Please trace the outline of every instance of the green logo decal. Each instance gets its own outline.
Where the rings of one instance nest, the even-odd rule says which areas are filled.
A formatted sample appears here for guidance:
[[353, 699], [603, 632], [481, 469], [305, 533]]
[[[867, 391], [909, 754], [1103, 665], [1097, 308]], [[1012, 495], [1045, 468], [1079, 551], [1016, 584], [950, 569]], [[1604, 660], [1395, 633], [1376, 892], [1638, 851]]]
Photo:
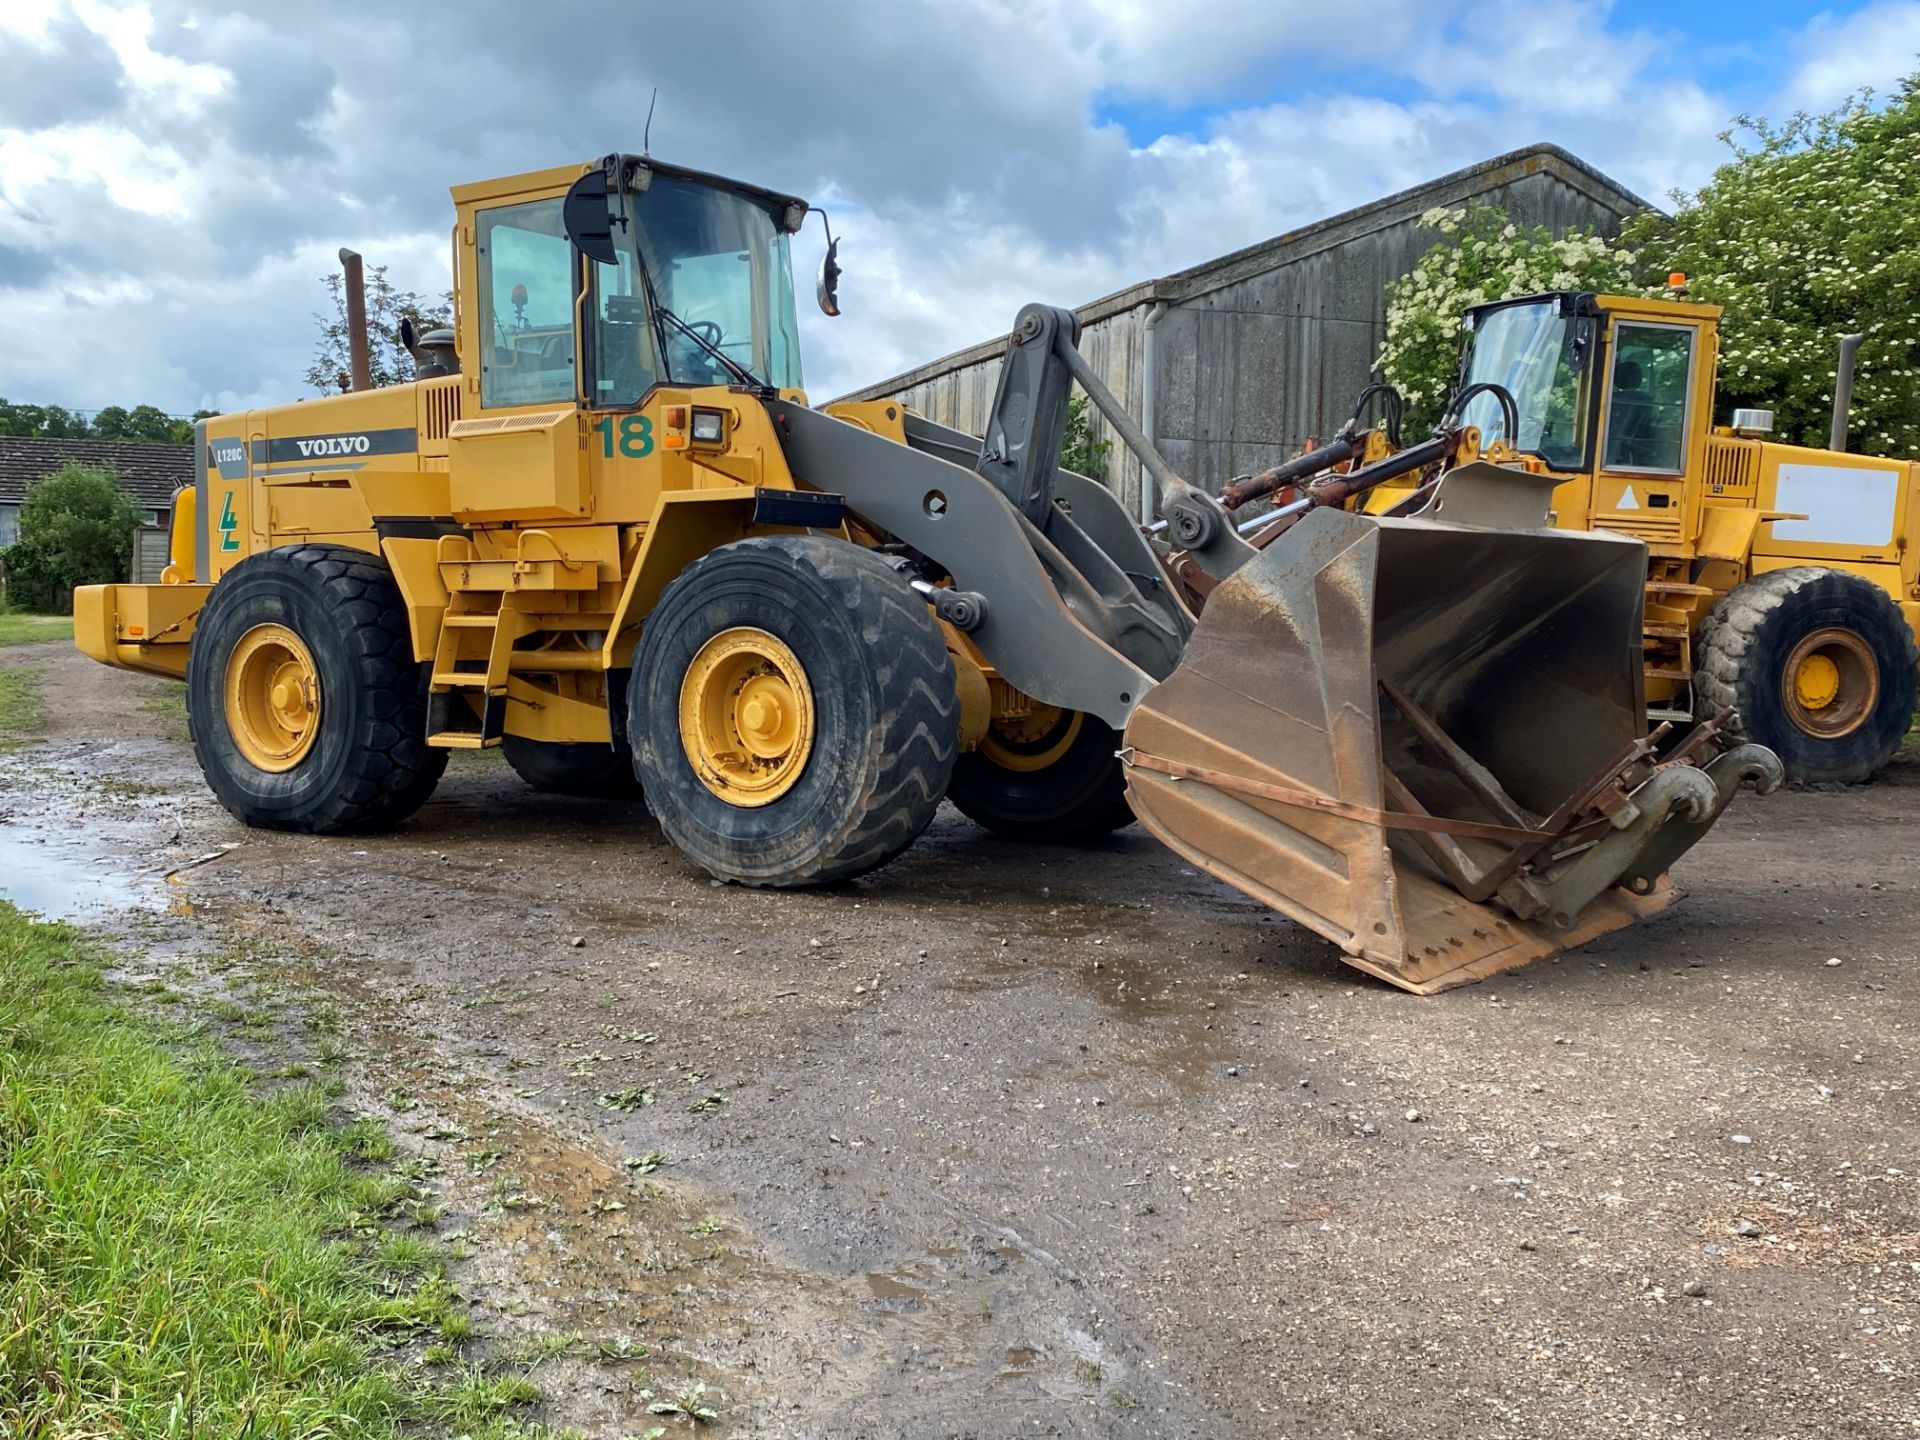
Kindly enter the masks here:
[[237, 528], [237, 520], [233, 508], [233, 490], [229, 489], [226, 493], [224, 504], [218, 524], [222, 536], [220, 547], [221, 552], [231, 552], [239, 550], [240, 546], [236, 532]]

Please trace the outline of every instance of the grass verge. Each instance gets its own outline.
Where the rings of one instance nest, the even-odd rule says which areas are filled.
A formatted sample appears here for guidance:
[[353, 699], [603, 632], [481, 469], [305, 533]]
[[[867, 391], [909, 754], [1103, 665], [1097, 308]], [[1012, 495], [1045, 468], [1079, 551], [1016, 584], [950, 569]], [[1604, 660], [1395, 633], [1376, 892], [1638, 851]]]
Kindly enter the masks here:
[[406, 1181], [365, 1158], [382, 1153], [364, 1121], [336, 1124], [325, 1088], [309, 1082], [265, 1093], [209, 1039], [121, 1006], [106, 989], [90, 945], [68, 927], [37, 924], [0, 902], [0, 1434], [299, 1437], [385, 1437], [412, 1434], [532, 1435], [510, 1413], [535, 1398], [523, 1377], [467, 1363], [440, 1380], [414, 1354], [465, 1328], [437, 1243], [401, 1240], [391, 1219], [413, 1195]]
[[164, 680], [159, 682], [159, 687], [140, 704], [140, 711], [161, 717], [169, 738], [185, 744], [189, 739], [185, 701], [185, 683], [176, 681]]
[[42, 699], [39, 681], [40, 671], [33, 667], [0, 668], [0, 755], [9, 752], [28, 738], [41, 722]]
[[0, 606], [0, 647], [63, 639], [71, 641], [73, 637], [73, 622], [70, 616], [41, 615], [10, 611]]

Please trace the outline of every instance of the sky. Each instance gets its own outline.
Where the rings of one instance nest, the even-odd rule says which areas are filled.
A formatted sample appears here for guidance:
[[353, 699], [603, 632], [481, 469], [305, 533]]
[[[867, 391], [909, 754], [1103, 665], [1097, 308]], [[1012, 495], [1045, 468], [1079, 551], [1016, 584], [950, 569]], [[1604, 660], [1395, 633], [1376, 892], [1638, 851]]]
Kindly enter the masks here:
[[[407, 289], [446, 290], [453, 184], [639, 149], [649, 96], [658, 87], [653, 154], [806, 197], [827, 210], [841, 239], [841, 318], [801, 314], [809, 392], [823, 399], [1003, 332], [1025, 301], [1080, 304], [1527, 144], [1554, 141], [1653, 202], [1704, 183], [1727, 152], [1718, 137], [1736, 115], [1828, 108], [1864, 84], [1884, 90], [1920, 66], [1920, 0], [1827, 4], [1712, 0], [960, 0], [679, 5], [472, 0], [439, 5], [0, 0], [0, 397], [83, 409], [151, 402], [174, 414], [284, 403], [300, 396], [335, 251], [350, 244]], [[793, 244], [803, 295], [825, 242], [813, 220]]]

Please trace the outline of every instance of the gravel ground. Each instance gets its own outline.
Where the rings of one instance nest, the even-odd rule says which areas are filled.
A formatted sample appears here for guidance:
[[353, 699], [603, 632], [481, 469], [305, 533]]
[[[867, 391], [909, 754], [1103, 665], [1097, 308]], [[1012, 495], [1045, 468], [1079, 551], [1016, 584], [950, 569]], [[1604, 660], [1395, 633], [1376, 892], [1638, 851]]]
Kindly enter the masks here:
[[611, 1436], [647, 1428], [640, 1389], [705, 1380], [721, 1433], [770, 1436], [1825, 1437], [1920, 1435], [1916, 926], [1920, 753], [1868, 788], [1744, 799], [1678, 872], [1689, 898], [1650, 924], [1483, 985], [1418, 1000], [1340, 966], [1331, 948], [1129, 831], [1096, 850], [1064, 852], [997, 842], [948, 809], [907, 857], [866, 880], [815, 893], [769, 894], [715, 886], [680, 860], [639, 808], [532, 796], [493, 755], [459, 756], [432, 803], [398, 835], [325, 841], [245, 831], [205, 795], [166, 687], [39, 645], [6, 656], [45, 667], [49, 725], [42, 742], [0, 763], [0, 891], [137, 935], [157, 961], [329, 1021], [361, 1097], [389, 1096], [392, 1122], [437, 1178], [483, 1333], [554, 1338], [545, 1417]]

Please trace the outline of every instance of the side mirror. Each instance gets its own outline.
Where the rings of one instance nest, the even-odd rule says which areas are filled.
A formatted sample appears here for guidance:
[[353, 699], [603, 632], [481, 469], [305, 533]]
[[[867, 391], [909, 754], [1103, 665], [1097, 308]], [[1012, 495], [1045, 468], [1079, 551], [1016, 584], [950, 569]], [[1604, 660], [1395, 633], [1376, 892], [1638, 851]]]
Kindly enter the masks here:
[[1596, 321], [1592, 316], [1576, 318], [1570, 334], [1568, 359], [1576, 371], [1585, 370], [1589, 359], [1596, 329]]
[[837, 261], [837, 239], [830, 238], [829, 245], [820, 265], [817, 278], [816, 297], [821, 311], [829, 317], [837, 317], [840, 313], [837, 298], [837, 287], [842, 271]]
[[408, 354], [417, 358], [418, 337], [411, 318], [403, 316], [398, 325], [398, 339], [401, 346]]
[[563, 202], [563, 222], [568, 238], [580, 253], [601, 264], [610, 265], [618, 264], [612, 234], [615, 219], [609, 207], [609, 193], [604, 169], [597, 168], [580, 176], [568, 190]]

